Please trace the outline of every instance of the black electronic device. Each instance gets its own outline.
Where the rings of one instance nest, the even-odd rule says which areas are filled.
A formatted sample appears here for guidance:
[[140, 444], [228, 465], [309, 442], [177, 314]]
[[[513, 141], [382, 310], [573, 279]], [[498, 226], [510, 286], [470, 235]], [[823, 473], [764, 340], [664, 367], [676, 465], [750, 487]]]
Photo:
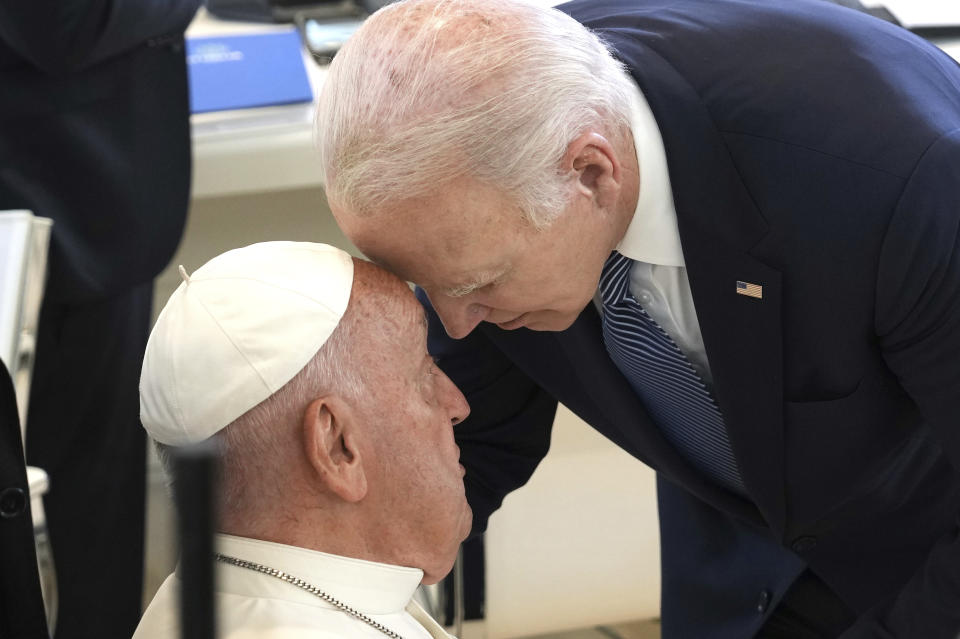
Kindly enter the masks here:
[[297, 22], [300, 29], [303, 41], [313, 57], [319, 64], [328, 64], [340, 48], [353, 33], [362, 24], [364, 17], [345, 17], [337, 19], [298, 18]]
[[362, 23], [367, 16], [386, 5], [393, 0], [329, 0], [310, 2], [303, 0], [206, 0], [207, 11], [220, 19], [268, 22], [291, 22], [298, 26], [304, 44], [318, 63], [328, 64], [343, 44]]
[[252, 21], [301, 23], [309, 19], [320, 21], [349, 19], [354, 18], [361, 19], [388, 3], [384, 0], [245, 0], [206, 0], [206, 8], [214, 16], [225, 19]]

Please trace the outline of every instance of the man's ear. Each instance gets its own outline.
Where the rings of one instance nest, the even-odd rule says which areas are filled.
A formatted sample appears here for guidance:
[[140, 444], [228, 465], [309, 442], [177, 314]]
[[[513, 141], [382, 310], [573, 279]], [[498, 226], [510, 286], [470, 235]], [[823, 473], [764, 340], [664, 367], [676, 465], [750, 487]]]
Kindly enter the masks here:
[[329, 396], [315, 399], [304, 412], [303, 421], [304, 448], [308, 461], [321, 481], [329, 490], [348, 502], [359, 502], [367, 495], [367, 482], [356, 434], [357, 421], [351, 406], [337, 397]]
[[607, 138], [592, 130], [588, 130], [577, 137], [569, 144], [561, 162], [561, 169], [564, 174], [576, 176], [578, 182], [577, 187], [580, 194], [587, 196], [600, 208], [610, 208], [616, 204], [622, 184], [622, 170], [621, 163], [613, 146]]

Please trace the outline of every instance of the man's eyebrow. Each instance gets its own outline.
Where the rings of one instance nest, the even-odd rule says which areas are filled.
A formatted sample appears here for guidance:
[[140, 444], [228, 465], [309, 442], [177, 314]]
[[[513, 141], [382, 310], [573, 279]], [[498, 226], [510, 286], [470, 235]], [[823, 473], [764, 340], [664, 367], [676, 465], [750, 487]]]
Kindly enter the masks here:
[[507, 271], [509, 267], [505, 267], [496, 271], [490, 271], [482, 273], [475, 278], [472, 282], [451, 286], [444, 291], [445, 296], [457, 298], [465, 296], [486, 285], [502, 277]]
[[456, 285], [444, 291], [445, 296], [457, 298], [465, 296], [473, 292], [477, 289], [482, 287], [484, 284], [482, 280], [478, 280], [468, 284]]

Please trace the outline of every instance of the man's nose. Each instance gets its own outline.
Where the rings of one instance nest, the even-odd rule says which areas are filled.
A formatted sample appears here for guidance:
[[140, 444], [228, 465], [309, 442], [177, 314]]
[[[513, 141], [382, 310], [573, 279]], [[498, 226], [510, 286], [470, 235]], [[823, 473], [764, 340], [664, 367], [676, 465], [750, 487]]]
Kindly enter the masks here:
[[489, 307], [472, 302], [464, 298], [451, 297], [442, 293], [435, 294], [428, 292], [428, 296], [443, 325], [445, 330], [451, 338], [458, 339], [465, 337], [482, 321], [486, 318], [490, 311]]

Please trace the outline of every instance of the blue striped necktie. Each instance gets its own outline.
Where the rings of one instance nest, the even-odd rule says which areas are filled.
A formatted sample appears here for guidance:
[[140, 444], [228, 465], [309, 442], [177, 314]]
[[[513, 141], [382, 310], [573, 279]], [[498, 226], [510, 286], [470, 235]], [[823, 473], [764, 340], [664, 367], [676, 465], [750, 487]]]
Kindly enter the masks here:
[[673, 446], [696, 467], [716, 482], [740, 494], [746, 494], [727, 434], [722, 415], [710, 391], [693, 366], [675, 343], [629, 293], [629, 273], [634, 261], [616, 252], [606, 261], [599, 285], [603, 303], [603, 336], [608, 353], [643, 402], [654, 422]]

